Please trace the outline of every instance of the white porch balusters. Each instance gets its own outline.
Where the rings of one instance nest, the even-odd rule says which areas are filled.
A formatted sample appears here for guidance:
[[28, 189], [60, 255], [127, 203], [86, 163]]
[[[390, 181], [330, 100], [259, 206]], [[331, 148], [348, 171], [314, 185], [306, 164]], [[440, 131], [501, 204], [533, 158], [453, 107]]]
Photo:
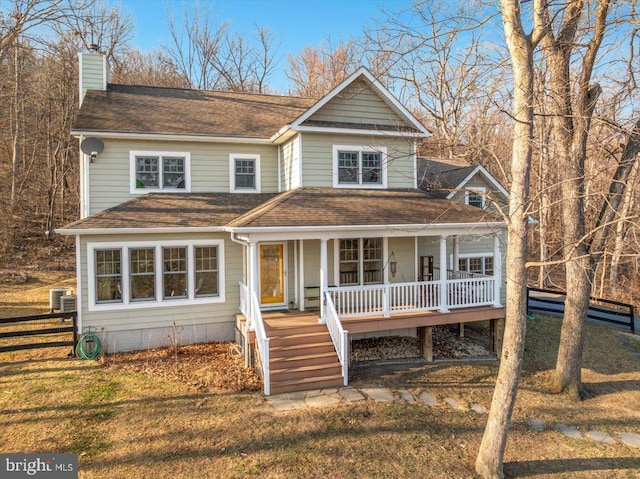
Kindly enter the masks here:
[[320, 314], [320, 322], [325, 324], [326, 320], [326, 307], [324, 299], [324, 295], [327, 289], [328, 285], [328, 270], [327, 247], [327, 239], [321, 239], [320, 242]]
[[443, 235], [439, 239], [440, 250], [439, 257], [440, 277], [439, 281], [440, 283], [439, 287], [440, 291], [440, 305], [439, 312], [446, 313], [444, 312], [449, 312], [448, 303], [447, 267], [447, 259], [446, 255], [447, 243], [447, 236]]
[[500, 248], [500, 239], [498, 234], [494, 234], [493, 240], [493, 277], [494, 281], [493, 286], [494, 290], [493, 294], [494, 298], [493, 306], [497, 308], [502, 306], [500, 299], [500, 292], [502, 280], [502, 264]]

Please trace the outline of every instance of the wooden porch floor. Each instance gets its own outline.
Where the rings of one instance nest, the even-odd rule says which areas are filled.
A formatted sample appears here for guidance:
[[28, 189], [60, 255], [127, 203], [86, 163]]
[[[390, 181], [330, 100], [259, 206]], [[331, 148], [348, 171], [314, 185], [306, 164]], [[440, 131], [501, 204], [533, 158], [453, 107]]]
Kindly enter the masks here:
[[[391, 314], [391, 318], [386, 318], [382, 315], [375, 315], [353, 318], [341, 318], [342, 325], [350, 334], [380, 331], [471, 322], [505, 318], [505, 308], [495, 308], [487, 305], [486, 307], [477, 307], [456, 309], [446, 313], [435, 311], [427, 311]], [[285, 311], [277, 312], [263, 312], [262, 315], [266, 331], [268, 336], [270, 330], [280, 328], [301, 327], [319, 323], [319, 314], [315, 312]]]

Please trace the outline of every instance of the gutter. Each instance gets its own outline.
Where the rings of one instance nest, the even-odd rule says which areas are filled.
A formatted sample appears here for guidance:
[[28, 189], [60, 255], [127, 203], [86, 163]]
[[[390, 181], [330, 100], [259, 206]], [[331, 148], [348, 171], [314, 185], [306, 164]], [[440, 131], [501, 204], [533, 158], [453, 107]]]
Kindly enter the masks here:
[[154, 228], [89, 228], [85, 229], [65, 228], [54, 229], [54, 232], [61, 235], [73, 235], [77, 236], [88, 235], [102, 235], [125, 234], [163, 234], [186, 233], [199, 233], [222, 232], [227, 232], [226, 228], [217, 226], [218, 227], [176, 227]]
[[230, 143], [257, 144], [272, 145], [270, 138], [256, 138], [228, 136], [192, 135], [170, 134], [146, 132], [137, 133], [135, 132], [94, 131], [88, 130], [78, 130], [72, 129], [70, 134], [76, 137], [85, 136], [95, 136], [104, 138], [117, 139], [159, 140], [183, 141]]

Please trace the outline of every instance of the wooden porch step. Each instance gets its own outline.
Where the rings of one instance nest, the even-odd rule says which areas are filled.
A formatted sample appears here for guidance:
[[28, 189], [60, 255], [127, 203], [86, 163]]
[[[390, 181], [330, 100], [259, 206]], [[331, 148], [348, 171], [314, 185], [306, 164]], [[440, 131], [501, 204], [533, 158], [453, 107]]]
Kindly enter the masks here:
[[291, 345], [274, 347], [270, 346], [270, 359], [272, 360], [284, 357], [294, 357], [303, 354], [312, 354], [329, 353], [336, 354], [334, 348], [333, 343], [329, 340], [312, 344], [300, 345], [295, 344]]
[[298, 354], [293, 354], [290, 356], [282, 356], [274, 358], [270, 357], [270, 370], [286, 368], [293, 368], [303, 366], [309, 366], [327, 364], [332, 364], [335, 362], [336, 354], [332, 347], [331, 351], [312, 354], [307, 353], [307, 348], [298, 350], [292, 350]]
[[306, 324], [308, 325], [286, 326], [272, 327], [268, 327], [266, 332], [268, 337], [277, 337], [288, 336], [292, 335], [314, 333], [323, 332], [327, 332], [327, 327], [323, 324]]
[[277, 394], [289, 392], [303, 391], [317, 389], [335, 387], [339, 387], [343, 385], [343, 379], [341, 374], [333, 375], [312, 377], [296, 380], [291, 380], [274, 383], [271, 384], [271, 394]]
[[311, 365], [307, 365], [292, 367], [287, 366], [279, 369], [270, 369], [272, 385], [278, 383], [285, 381], [309, 378], [310, 377], [322, 377], [334, 375], [341, 375], [341, 366], [338, 360], [333, 362]]
[[330, 335], [326, 329], [320, 332], [305, 333], [299, 334], [293, 334], [278, 336], [270, 336], [270, 344], [271, 348], [296, 345], [316, 344], [322, 342], [330, 341]]

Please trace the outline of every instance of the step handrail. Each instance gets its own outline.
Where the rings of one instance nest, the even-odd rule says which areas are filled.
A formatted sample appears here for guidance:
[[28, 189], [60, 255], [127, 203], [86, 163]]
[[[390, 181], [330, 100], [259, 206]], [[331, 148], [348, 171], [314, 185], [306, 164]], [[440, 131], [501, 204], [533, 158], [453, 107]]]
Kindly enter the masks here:
[[326, 290], [323, 294], [326, 302], [326, 325], [328, 329], [335, 349], [342, 367], [343, 385], [348, 386], [349, 347], [348, 332], [343, 327], [330, 294]]

